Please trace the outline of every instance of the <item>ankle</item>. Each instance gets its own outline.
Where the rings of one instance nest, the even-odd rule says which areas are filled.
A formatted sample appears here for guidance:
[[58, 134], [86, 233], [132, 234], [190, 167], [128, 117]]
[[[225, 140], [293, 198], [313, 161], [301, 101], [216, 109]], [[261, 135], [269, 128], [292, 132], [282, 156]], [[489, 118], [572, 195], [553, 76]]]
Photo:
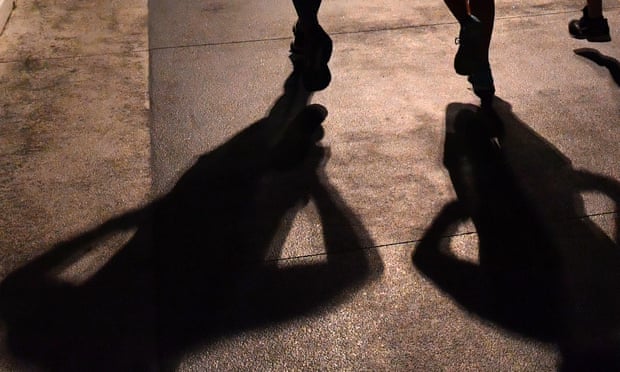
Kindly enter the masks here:
[[309, 34], [320, 28], [319, 21], [318, 23], [318, 18], [314, 17], [315, 18], [307, 19], [298, 19], [297, 23], [297, 27], [304, 33]]
[[587, 18], [590, 20], [598, 21], [603, 19], [603, 15], [602, 12], [594, 12], [588, 11], [587, 14]]
[[458, 19], [458, 21], [461, 26], [462, 27], [466, 27], [469, 25], [477, 23], [480, 23], [480, 20], [476, 17], [473, 15], [469, 14], [464, 17], [460, 19]]
[[595, 7], [593, 8], [587, 5], [584, 9], [584, 14], [588, 19], [595, 20], [599, 20], [603, 18], [602, 9]]

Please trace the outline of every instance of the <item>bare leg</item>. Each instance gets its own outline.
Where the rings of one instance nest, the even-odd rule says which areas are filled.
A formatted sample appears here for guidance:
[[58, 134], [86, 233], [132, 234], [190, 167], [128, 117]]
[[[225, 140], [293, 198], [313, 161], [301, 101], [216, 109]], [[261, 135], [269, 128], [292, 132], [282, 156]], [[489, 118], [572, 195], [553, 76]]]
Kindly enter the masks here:
[[297, 13], [298, 17], [298, 26], [304, 31], [311, 31], [319, 25], [318, 18], [318, 12], [321, 4], [321, 0], [293, 0], [293, 4]]
[[469, 12], [467, 4], [467, 0], [444, 0], [445, 4], [456, 19], [462, 24], [467, 20], [469, 16]]
[[331, 80], [331, 73], [327, 65], [332, 53], [332, 42], [330, 37], [321, 27], [318, 20], [318, 12], [321, 4], [321, 0], [293, 0], [293, 4], [298, 15], [298, 19], [294, 29], [295, 39], [291, 46], [291, 59], [296, 68], [301, 68], [303, 72], [303, 84], [308, 91], [318, 91], [326, 88], [329, 84]]
[[489, 53], [489, 48], [494, 25], [495, 11], [495, 7], [494, 0], [470, 0], [470, 5], [471, 13], [480, 20], [482, 27], [482, 38], [481, 49], [479, 52], [481, 57], [488, 61]]
[[489, 48], [494, 24], [495, 10], [494, 0], [443, 0], [461, 26], [458, 40], [459, 46], [454, 62], [454, 67], [457, 74], [468, 76], [468, 80], [472, 85], [475, 94], [482, 99], [483, 105], [492, 99], [495, 89], [489, 63]]

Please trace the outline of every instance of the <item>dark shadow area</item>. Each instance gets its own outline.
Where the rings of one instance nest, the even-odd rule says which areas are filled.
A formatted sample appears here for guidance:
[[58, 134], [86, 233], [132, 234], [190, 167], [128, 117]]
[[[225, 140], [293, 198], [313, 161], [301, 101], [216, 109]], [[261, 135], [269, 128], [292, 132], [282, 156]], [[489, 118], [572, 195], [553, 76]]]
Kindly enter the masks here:
[[620, 63], [617, 59], [601, 54], [598, 50], [590, 48], [579, 48], [574, 50], [574, 53], [585, 58], [590, 60], [596, 63], [597, 65], [602, 66], [608, 69], [614, 82], [620, 87]]
[[[303, 89], [299, 72], [294, 71], [285, 83], [284, 92], [267, 117], [252, 124], [218, 148], [200, 157], [169, 193], [142, 209], [119, 216], [80, 236], [60, 243], [8, 276], [0, 285], [0, 313], [8, 334], [7, 344], [12, 354], [19, 359], [52, 371], [118, 371], [173, 370], [187, 351], [222, 337], [258, 327], [262, 327], [332, 305], [381, 272], [383, 266], [375, 251], [366, 249], [374, 245], [364, 227], [325, 177], [323, 170], [328, 151], [317, 144], [323, 134], [322, 123], [328, 113], [321, 105], [308, 105], [310, 94]], [[295, 215], [309, 200], [315, 204], [323, 230], [325, 257], [279, 262], [266, 258], [279, 256]], [[84, 256], [96, 242], [113, 233], [134, 227], [138, 229], [132, 239], [98, 271], [82, 284], [70, 284], [58, 278], [60, 272]]]
[[[580, 192], [591, 191], [604, 195], [620, 206], [620, 183], [613, 179], [574, 169], [568, 158], [514, 115], [509, 104], [496, 97], [493, 112], [483, 112], [473, 105], [452, 103], [447, 107], [444, 164], [448, 170], [458, 199], [446, 205], [432, 223], [413, 253], [413, 264], [465, 309], [510, 331], [528, 337], [558, 345], [562, 355], [561, 369], [565, 371], [607, 371], [620, 369], [620, 249], [617, 243], [620, 233], [616, 208], [615, 242], [586, 216]], [[451, 239], [459, 225], [468, 219], [473, 221], [479, 238], [478, 263], [470, 262], [458, 257], [450, 251]], [[489, 120], [498, 120], [503, 132], [498, 141], [492, 140], [486, 128]]]

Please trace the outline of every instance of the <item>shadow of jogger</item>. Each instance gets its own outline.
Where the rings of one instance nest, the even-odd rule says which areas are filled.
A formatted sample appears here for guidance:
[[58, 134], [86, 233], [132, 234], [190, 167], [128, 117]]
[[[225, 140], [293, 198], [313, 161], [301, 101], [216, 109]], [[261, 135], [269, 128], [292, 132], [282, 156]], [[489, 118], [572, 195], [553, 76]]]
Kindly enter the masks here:
[[[307, 105], [309, 94], [302, 89], [299, 73], [294, 71], [285, 84], [285, 90], [267, 117], [251, 125], [215, 150], [200, 157], [168, 194], [144, 208], [115, 218], [71, 240], [59, 243], [50, 250], [9, 275], [0, 286], [0, 314], [6, 325], [10, 351], [18, 358], [50, 370], [62, 371], [93, 370], [172, 370], [187, 350], [226, 335], [290, 318], [331, 303], [382, 271], [380, 259], [372, 251], [364, 250], [373, 244], [362, 224], [330, 185], [322, 170], [326, 159], [325, 150], [316, 144], [323, 135], [321, 124], [328, 112], [319, 105]], [[265, 258], [278, 256], [295, 212], [310, 200], [315, 203], [323, 228], [326, 259], [298, 264], [280, 264]], [[115, 231], [129, 229], [136, 226], [137, 231], [131, 240], [97, 272], [82, 284], [63, 282], [57, 275], [63, 268], [84, 256], [91, 243]]]
[[[459, 199], [446, 205], [432, 223], [413, 253], [413, 264], [464, 308], [511, 331], [543, 341], [557, 343], [562, 351], [562, 370], [617, 370], [620, 365], [620, 297], [620, 252], [617, 220], [615, 242], [586, 216], [579, 192], [594, 190], [602, 193], [620, 205], [620, 184], [612, 179], [573, 169], [568, 159], [513, 114], [509, 104], [496, 98], [492, 120], [500, 120], [503, 133], [500, 146], [490, 140], [483, 123], [490, 118], [472, 105], [450, 104], [447, 110], [444, 162]], [[479, 237], [479, 263], [472, 263], [458, 258], [450, 252], [448, 236], [467, 218], [472, 219]]]

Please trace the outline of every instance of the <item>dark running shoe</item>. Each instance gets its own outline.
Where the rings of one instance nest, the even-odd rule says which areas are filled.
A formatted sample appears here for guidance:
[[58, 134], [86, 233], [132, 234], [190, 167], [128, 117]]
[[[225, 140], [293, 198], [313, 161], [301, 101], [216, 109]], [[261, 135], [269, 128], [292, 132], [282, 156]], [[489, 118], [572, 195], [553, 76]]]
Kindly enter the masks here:
[[454, 61], [454, 67], [457, 74], [465, 76], [469, 75], [474, 71], [479, 70], [484, 64], [479, 55], [481, 49], [480, 45], [482, 42], [482, 26], [479, 20], [473, 16], [470, 16], [470, 19], [461, 25], [459, 36], [455, 41], [459, 46]]
[[302, 72], [302, 80], [306, 89], [311, 92], [318, 91], [325, 89], [331, 81], [331, 74], [327, 65], [332, 53], [333, 45], [331, 39], [325, 31], [319, 26], [310, 34], [304, 34], [296, 24], [293, 29], [295, 38], [290, 47], [290, 58], [293, 63], [295, 69], [299, 68]]
[[583, 15], [579, 20], [571, 20], [569, 23], [569, 32], [574, 38], [581, 39], [586, 39], [591, 42], [607, 42], [611, 41], [610, 32], [607, 19], [602, 17], [594, 19], [590, 18], [589, 19], [587, 6], [582, 9]]
[[469, 75], [468, 80], [472, 85], [475, 94], [485, 102], [493, 97], [495, 93], [494, 83], [490, 67], [488, 64], [486, 66], [479, 69], [473, 72]]

